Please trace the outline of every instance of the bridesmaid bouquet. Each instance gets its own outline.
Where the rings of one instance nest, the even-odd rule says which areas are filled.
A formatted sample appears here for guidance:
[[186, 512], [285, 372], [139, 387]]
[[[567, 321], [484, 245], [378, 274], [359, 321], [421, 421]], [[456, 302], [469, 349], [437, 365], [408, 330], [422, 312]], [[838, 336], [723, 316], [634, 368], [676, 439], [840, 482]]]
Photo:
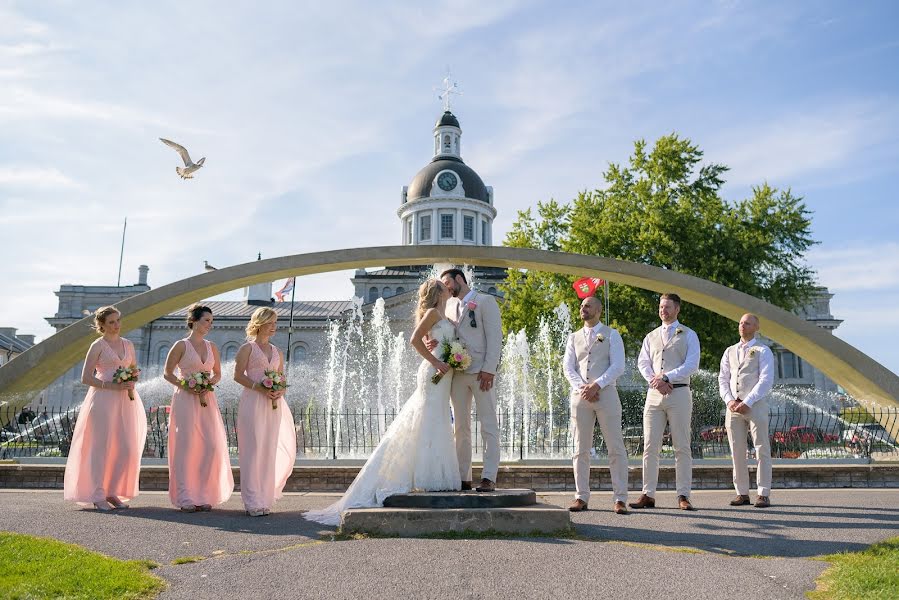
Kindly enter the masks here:
[[189, 391], [195, 392], [199, 392], [200, 403], [202, 407], [207, 407], [208, 405], [205, 399], [205, 392], [212, 391], [214, 387], [211, 382], [212, 377], [212, 373], [207, 371], [202, 371], [191, 374], [185, 379], [180, 380], [181, 387]]
[[[264, 377], [260, 384], [268, 391], [272, 390], [277, 391], [286, 389], [288, 386], [286, 378], [282, 372], [272, 370], [264, 372]], [[278, 408], [278, 401], [273, 399], [272, 404], [273, 411]]]
[[[141, 370], [134, 364], [127, 367], [118, 367], [113, 375], [113, 382], [118, 383], [124, 383], [130, 381], [137, 381]], [[129, 389], [128, 394], [129, 399], [133, 402], [134, 398], [133, 390]]]
[[[446, 363], [454, 370], [463, 371], [467, 370], [471, 365], [472, 358], [469, 352], [460, 342], [456, 341], [443, 340], [441, 347], [441, 360]], [[437, 372], [431, 379], [432, 383], [437, 384], [443, 377], [443, 373]]]

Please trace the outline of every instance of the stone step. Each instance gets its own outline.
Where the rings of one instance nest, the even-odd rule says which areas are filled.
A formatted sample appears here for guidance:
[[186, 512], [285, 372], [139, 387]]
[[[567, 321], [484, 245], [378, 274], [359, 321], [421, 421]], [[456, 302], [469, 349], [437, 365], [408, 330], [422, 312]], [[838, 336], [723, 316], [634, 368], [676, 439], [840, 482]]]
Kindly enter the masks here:
[[535, 490], [525, 489], [501, 489], [493, 492], [461, 491], [439, 492], [417, 492], [393, 495], [386, 498], [383, 504], [385, 508], [421, 508], [444, 509], [456, 508], [463, 509], [490, 508], [503, 508], [532, 506], [538, 503]]
[[341, 531], [347, 533], [366, 533], [410, 537], [449, 532], [496, 532], [517, 534], [554, 533], [571, 528], [569, 510], [546, 504], [536, 504], [524, 507], [459, 509], [400, 508], [375, 508], [351, 509], [343, 513]]

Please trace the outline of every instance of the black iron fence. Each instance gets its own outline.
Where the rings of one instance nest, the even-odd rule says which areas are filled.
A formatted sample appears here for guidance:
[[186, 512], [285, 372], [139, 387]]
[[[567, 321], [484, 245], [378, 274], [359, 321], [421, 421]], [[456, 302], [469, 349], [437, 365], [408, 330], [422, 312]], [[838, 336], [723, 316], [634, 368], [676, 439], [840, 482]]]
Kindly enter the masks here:
[[[898, 456], [899, 410], [892, 408], [869, 410], [858, 408], [825, 411], [814, 407], [787, 405], [770, 410], [769, 433], [773, 457], [794, 459], [887, 458], [895, 460]], [[395, 411], [378, 412], [367, 410], [330, 411], [313, 407], [293, 408], [299, 458], [364, 458], [372, 451], [396, 416]], [[505, 460], [533, 458], [568, 457], [574, 452], [569, 411], [499, 411], [498, 415], [502, 455]], [[38, 414], [26, 411], [9, 415], [0, 408], [0, 458], [67, 456], [78, 415], [78, 408], [46, 410]], [[731, 455], [722, 412], [694, 411], [691, 444], [693, 458], [727, 458]], [[147, 409], [148, 431], [144, 457], [166, 458], [168, 445], [169, 407], [161, 406]], [[641, 456], [644, 437], [641, 407], [625, 405], [621, 422], [625, 445], [630, 456]], [[237, 455], [237, 408], [223, 408], [222, 414], [230, 451]], [[477, 455], [481, 449], [478, 415], [472, 414], [473, 450]], [[592, 449], [599, 456], [606, 454], [605, 442], [597, 425]], [[668, 431], [663, 436], [663, 454], [674, 455]]]

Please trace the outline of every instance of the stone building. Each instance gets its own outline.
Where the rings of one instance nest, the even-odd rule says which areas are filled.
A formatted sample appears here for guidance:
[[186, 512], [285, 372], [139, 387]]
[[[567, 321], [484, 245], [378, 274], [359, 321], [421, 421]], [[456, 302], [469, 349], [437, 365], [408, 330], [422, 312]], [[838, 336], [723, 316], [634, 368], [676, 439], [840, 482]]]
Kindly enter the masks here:
[[[464, 163], [461, 152], [461, 126], [456, 116], [446, 109], [433, 128], [434, 156], [402, 189], [397, 215], [401, 226], [399, 242], [410, 245], [459, 245], [488, 246], [493, 244], [493, 223], [497, 214], [492, 187], [486, 185], [476, 171]], [[245, 338], [245, 328], [251, 314], [260, 305], [272, 306], [280, 316], [279, 330], [272, 342], [282, 349], [289, 350], [291, 363], [305, 361], [315, 350], [327, 348], [329, 321], [347, 318], [355, 304], [351, 301], [297, 300], [294, 305], [293, 327], [289, 329], [291, 302], [274, 302], [271, 282], [246, 288], [243, 300], [206, 302], [214, 312], [215, 325], [207, 338], [218, 345], [224, 362], [232, 360]], [[362, 300], [362, 311], [370, 314], [375, 302], [381, 297], [394, 332], [410, 332], [417, 288], [426, 277], [433, 276], [434, 265], [410, 265], [371, 270], [357, 269], [351, 279], [355, 295]], [[141, 265], [136, 284], [123, 286], [90, 286], [63, 284], [57, 292], [59, 307], [55, 315], [46, 320], [59, 331], [99, 308], [149, 290], [147, 266]], [[159, 372], [172, 345], [187, 335], [185, 307], [126, 334], [136, 347], [140, 366], [151, 374]], [[835, 390], [836, 386], [820, 372], [786, 349], [773, 345], [778, 361], [778, 382]], [[47, 403], [52, 406], [67, 406], [81, 400], [86, 391], [80, 382], [82, 366], [80, 362], [48, 388]], [[799, 311], [800, 315], [831, 331], [841, 323], [830, 312], [829, 304], [832, 294], [822, 287], [808, 306]], [[474, 266], [472, 272], [475, 287], [482, 292], [500, 296], [498, 286], [506, 277], [506, 269]]]

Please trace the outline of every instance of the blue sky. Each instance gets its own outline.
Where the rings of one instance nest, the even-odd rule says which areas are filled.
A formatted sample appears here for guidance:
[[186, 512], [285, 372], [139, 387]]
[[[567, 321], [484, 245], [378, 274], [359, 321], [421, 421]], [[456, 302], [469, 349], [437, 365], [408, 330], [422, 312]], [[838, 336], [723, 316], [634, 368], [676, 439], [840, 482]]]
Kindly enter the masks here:
[[[434, 92], [449, 67], [465, 93], [453, 103], [463, 128], [463, 157], [496, 191], [495, 240], [501, 240], [519, 211], [546, 199], [569, 200], [580, 190], [598, 187], [607, 163], [626, 161], [635, 139], [653, 140], [673, 130], [699, 144], [709, 160], [731, 166], [725, 196], [737, 201], [763, 180], [803, 196], [814, 215], [814, 235], [820, 242], [808, 259], [834, 294], [833, 313], [845, 321], [836, 334], [898, 372], [899, 350], [889, 333], [899, 327], [895, 305], [899, 289], [899, 211], [895, 207], [899, 128], [899, 5], [893, 2], [703, 2], [645, 3], [634, 8], [611, 2], [268, 2], [261, 11], [256, 3], [175, 2], [117, 3], [80, 1], [0, 2], [0, 232], [7, 250], [0, 266], [0, 324], [44, 337], [53, 331], [43, 319], [57, 310], [55, 292], [61, 283], [115, 284], [122, 219], [129, 217], [123, 283], [134, 283], [139, 263], [150, 265], [150, 284], [157, 286], [201, 272], [204, 259], [218, 266], [307, 251], [400, 243], [399, 191], [431, 157], [431, 128], [442, 107]], [[352, 292], [346, 272], [301, 279], [297, 295], [306, 298], [347, 298]], [[176, 139], [208, 162], [195, 180], [184, 182], [174, 174], [177, 156], [156, 138]]]

